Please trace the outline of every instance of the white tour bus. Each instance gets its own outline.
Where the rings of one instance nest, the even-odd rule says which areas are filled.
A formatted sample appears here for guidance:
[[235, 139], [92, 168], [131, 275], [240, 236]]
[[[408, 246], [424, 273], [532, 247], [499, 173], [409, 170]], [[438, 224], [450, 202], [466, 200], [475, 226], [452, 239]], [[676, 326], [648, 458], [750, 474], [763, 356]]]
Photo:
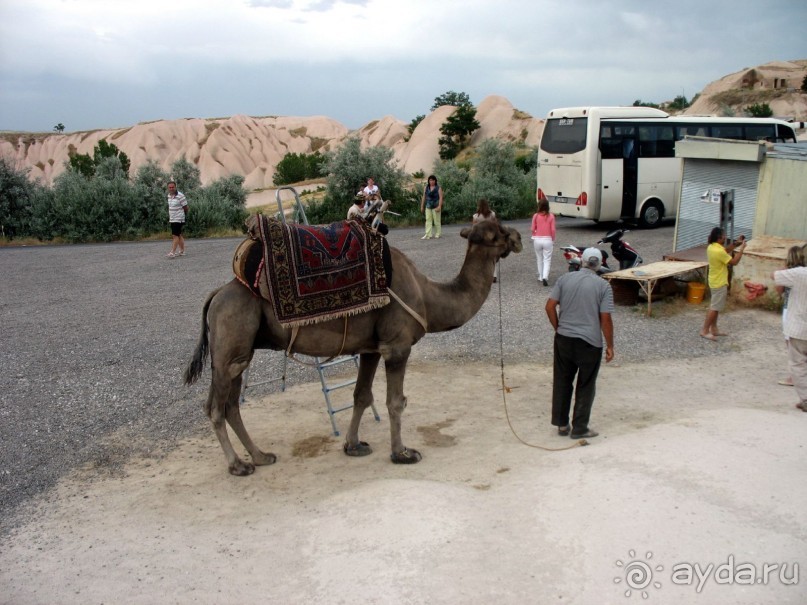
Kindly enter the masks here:
[[674, 217], [677, 210], [677, 191], [681, 174], [681, 160], [675, 157], [675, 142], [688, 135], [754, 141], [797, 142], [794, 127], [784, 121], [768, 118], [734, 118], [671, 116], [658, 109], [643, 107], [578, 107], [555, 109], [549, 112], [545, 125], [538, 154], [537, 196], [549, 201], [551, 212], [556, 215], [602, 221], [628, 220], [638, 222], [640, 226], [650, 228], [658, 226], [664, 217]]

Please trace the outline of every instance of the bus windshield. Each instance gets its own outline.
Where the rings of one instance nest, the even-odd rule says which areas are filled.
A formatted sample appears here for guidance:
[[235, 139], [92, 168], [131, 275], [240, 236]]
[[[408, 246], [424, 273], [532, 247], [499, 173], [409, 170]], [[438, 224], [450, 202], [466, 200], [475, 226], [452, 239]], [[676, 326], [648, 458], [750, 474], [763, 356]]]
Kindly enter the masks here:
[[587, 138], [587, 128], [588, 118], [583, 117], [579, 118], [559, 118], [547, 120], [545, 126], [541, 140], [540, 149], [548, 153], [559, 153], [568, 154], [580, 152], [586, 148]]

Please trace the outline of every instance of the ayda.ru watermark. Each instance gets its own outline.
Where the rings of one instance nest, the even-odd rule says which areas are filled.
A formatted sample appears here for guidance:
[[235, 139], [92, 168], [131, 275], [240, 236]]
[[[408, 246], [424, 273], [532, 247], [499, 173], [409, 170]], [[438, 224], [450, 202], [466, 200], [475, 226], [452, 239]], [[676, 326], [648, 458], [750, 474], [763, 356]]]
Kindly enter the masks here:
[[[799, 563], [763, 563], [759, 565], [747, 562], [737, 563], [734, 555], [729, 555], [726, 562], [719, 564], [710, 563], [706, 565], [684, 562], [673, 565], [670, 569], [669, 581], [676, 586], [694, 586], [696, 592], [701, 593], [707, 583], [711, 582], [717, 585], [768, 585], [772, 583], [779, 583], [783, 585], [796, 585], [799, 581]], [[646, 600], [653, 589], [662, 589], [664, 582], [664, 566], [651, 561], [653, 553], [647, 552], [644, 559], [637, 559], [635, 550], [630, 550], [628, 561], [616, 560], [616, 566], [623, 569], [623, 575], [613, 578], [616, 584], [624, 583], [625, 589], [624, 594], [627, 598], [636, 593]]]

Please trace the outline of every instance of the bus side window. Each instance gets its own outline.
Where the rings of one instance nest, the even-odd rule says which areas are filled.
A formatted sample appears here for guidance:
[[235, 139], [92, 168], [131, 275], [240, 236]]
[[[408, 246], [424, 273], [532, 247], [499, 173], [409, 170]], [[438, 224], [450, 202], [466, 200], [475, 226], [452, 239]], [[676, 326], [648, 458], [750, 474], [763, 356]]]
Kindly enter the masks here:
[[600, 147], [602, 159], [622, 159], [622, 138], [602, 138], [600, 142]]
[[743, 140], [743, 127], [739, 125], [723, 124], [714, 124], [711, 129], [712, 133], [712, 137], [716, 138], [729, 139]]
[[766, 124], [764, 125], [746, 125], [745, 128], [746, 140], [755, 141], [765, 140], [769, 142], [775, 142], [776, 138], [775, 131], [775, 124]]
[[687, 136], [700, 136], [704, 137], [709, 135], [708, 134], [705, 126], [693, 125], [683, 125], [676, 127], [676, 134], [675, 136], [676, 140], [680, 140]]
[[674, 157], [674, 131], [673, 127], [664, 125], [652, 125], [639, 127], [639, 136], [640, 144], [639, 153], [640, 157], [653, 158]]

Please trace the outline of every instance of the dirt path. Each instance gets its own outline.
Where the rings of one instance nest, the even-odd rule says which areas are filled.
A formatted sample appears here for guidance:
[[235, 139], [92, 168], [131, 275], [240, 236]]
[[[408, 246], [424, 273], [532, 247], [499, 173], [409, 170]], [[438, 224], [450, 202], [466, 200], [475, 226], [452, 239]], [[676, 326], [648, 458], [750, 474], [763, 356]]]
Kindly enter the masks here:
[[[793, 390], [776, 385], [785, 359], [776, 315], [746, 311], [748, 328], [732, 336], [725, 356], [607, 366], [602, 370], [592, 424], [601, 434], [588, 446], [554, 453], [528, 447], [516, 441], [505, 418], [498, 366], [488, 363], [413, 363], [407, 377], [408, 407], [404, 416], [404, 440], [425, 455], [420, 465], [391, 465], [382, 372], [375, 387], [383, 421], [365, 417], [361, 437], [376, 449], [371, 457], [352, 460], [341, 453], [341, 440], [331, 436], [318, 383], [294, 385], [287, 392], [246, 403], [244, 421], [259, 445], [278, 454], [278, 463], [247, 478], [230, 477], [213, 433], [187, 440], [163, 459], [137, 458], [126, 465], [122, 476], [101, 478], [89, 467], [60, 482], [55, 495], [6, 541], [0, 554], [0, 603], [40, 603], [614, 603], [643, 602], [642, 591], [652, 603], [803, 603], [805, 579], [788, 586], [796, 562], [802, 575], [807, 551], [807, 483], [803, 480], [807, 417], [795, 410]], [[547, 415], [552, 369], [545, 364], [523, 363], [506, 367], [508, 416], [525, 441], [558, 448], [574, 442], [555, 436]], [[673, 577], [673, 568], [728, 564], [789, 564], [783, 580], [777, 570], [766, 582], [749, 585], [717, 582], [714, 576], [687, 584]], [[626, 572], [629, 563], [647, 565], [653, 580], [645, 584]], [[346, 412], [336, 417], [343, 428], [349, 420]]]

